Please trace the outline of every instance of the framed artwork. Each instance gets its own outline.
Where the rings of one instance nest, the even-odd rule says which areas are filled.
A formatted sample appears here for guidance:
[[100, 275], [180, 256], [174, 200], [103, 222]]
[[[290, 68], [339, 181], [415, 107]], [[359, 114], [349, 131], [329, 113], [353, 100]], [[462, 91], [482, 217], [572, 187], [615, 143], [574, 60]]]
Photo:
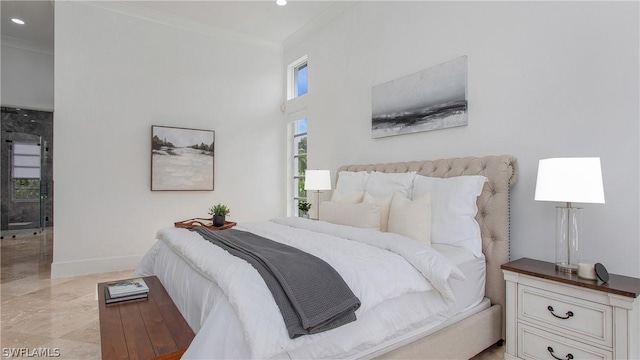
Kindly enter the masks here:
[[153, 125], [151, 140], [151, 190], [199, 190], [212, 191], [214, 187], [214, 154], [215, 132], [210, 130], [205, 130], [160, 126]]
[[372, 87], [372, 138], [376, 138], [462, 126], [468, 125], [467, 108], [467, 56], [462, 56], [422, 71]]

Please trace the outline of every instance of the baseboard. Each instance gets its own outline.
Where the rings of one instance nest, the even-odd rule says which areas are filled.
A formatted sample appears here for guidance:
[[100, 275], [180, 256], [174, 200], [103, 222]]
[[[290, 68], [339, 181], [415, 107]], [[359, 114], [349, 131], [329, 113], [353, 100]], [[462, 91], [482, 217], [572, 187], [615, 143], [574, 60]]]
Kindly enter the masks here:
[[144, 255], [134, 255], [132, 256], [115, 257], [105, 258], [97, 258], [81, 260], [71, 261], [53, 262], [51, 265], [51, 279], [77, 276], [90, 274], [110, 272], [129, 270], [135, 269]]

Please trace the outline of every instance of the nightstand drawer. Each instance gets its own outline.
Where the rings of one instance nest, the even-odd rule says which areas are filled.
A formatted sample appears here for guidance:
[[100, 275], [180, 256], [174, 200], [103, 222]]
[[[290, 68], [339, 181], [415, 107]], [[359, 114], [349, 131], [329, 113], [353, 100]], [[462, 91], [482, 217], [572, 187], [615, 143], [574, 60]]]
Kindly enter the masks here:
[[612, 308], [606, 305], [529, 286], [518, 285], [518, 319], [522, 321], [557, 332], [565, 334], [574, 339], [609, 347], [613, 346], [612, 337]]
[[525, 359], [565, 359], [613, 359], [613, 352], [604, 350], [562, 337], [527, 325], [518, 324], [518, 358]]

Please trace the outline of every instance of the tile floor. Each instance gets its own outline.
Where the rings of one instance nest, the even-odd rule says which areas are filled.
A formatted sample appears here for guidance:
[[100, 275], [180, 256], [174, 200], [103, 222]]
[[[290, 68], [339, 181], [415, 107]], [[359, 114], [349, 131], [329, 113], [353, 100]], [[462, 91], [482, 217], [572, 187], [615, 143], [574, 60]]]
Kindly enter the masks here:
[[[1, 320], [0, 349], [13, 348], [49, 348], [52, 355], [55, 348], [59, 349], [59, 359], [101, 359], [96, 284], [101, 282], [129, 277], [133, 271], [127, 271], [57, 279], [50, 279], [50, 266], [52, 259], [52, 233], [50, 229], [38, 235], [20, 236], [0, 240], [1, 269], [0, 276], [0, 314]], [[6, 358], [3, 350], [1, 357]]]
[[[97, 359], [101, 358], [96, 283], [130, 277], [133, 271], [98, 274], [58, 279], [50, 279], [50, 266], [52, 259], [52, 232], [49, 228], [41, 234], [0, 240], [1, 267], [0, 286], [0, 310], [1, 316], [0, 349], [11, 348], [42, 348], [59, 349], [60, 356], [51, 358], [62, 359]], [[504, 348], [493, 346], [472, 359], [477, 360], [497, 360], [503, 358]], [[0, 357], [6, 358], [4, 352]]]

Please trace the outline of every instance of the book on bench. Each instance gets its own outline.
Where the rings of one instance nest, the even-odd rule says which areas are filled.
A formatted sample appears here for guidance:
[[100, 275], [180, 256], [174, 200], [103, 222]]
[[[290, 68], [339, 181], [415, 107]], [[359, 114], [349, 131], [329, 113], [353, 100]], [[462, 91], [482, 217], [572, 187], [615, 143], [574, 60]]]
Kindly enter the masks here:
[[129, 297], [135, 295], [146, 294], [149, 292], [149, 288], [142, 278], [135, 278], [131, 279], [121, 280], [107, 285], [108, 292], [111, 298]]
[[110, 296], [109, 290], [106, 286], [105, 289], [105, 302], [107, 305], [117, 303], [136, 300], [146, 300], [148, 297], [148, 292], [141, 293], [123, 296], [117, 297], [114, 298]]

